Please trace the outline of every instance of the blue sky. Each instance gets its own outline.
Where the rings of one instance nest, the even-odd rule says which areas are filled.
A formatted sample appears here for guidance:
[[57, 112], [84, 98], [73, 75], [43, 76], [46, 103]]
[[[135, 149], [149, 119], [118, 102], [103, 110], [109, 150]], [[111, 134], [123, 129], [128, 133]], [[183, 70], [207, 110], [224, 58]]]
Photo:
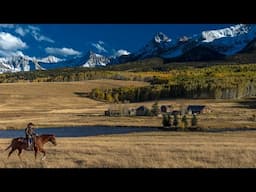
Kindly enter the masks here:
[[152, 38], [158, 32], [162, 32], [172, 39], [177, 38], [184, 35], [189, 36], [199, 33], [204, 30], [208, 30], [219, 29], [231, 26], [231, 24], [0, 24], [0, 57], [15, 55], [26, 55], [39, 58], [45, 57], [49, 55], [53, 55], [60, 58], [65, 58], [80, 55], [90, 50], [105, 55], [114, 55], [120, 50], [129, 52], [133, 52], [139, 49]]

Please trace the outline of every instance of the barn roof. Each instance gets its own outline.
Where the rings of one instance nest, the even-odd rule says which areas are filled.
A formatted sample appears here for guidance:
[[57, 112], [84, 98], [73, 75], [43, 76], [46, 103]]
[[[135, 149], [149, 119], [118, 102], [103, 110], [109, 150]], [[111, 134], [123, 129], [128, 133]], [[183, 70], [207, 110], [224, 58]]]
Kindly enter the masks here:
[[187, 110], [195, 111], [199, 111], [203, 110], [206, 106], [204, 105], [189, 105], [187, 108]]
[[141, 106], [136, 109], [137, 110], [141, 110], [143, 111], [148, 108], [144, 106]]

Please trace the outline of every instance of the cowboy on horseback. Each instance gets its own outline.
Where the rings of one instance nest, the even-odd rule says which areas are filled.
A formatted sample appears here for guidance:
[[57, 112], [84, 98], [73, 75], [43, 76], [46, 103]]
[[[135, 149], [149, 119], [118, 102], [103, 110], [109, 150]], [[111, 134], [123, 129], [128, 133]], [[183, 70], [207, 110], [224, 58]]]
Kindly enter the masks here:
[[34, 128], [33, 129], [34, 124], [30, 122], [27, 126], [25, 130], [26, 140], [28, 145], [28, 149], [32, 150], [35, 142], [34, 143], [34, 138], [36, 135]]

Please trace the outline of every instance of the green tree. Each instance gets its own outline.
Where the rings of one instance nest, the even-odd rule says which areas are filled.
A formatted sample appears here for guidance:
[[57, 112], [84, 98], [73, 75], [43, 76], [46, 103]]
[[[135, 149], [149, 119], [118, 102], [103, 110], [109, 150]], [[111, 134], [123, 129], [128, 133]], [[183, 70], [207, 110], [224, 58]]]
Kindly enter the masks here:
[[118, 93], [114, 93], [113, 97], [114, 101], [114, 102], [118, 103], [119, 101], [119, 94]]
[[159, 105], [158, 107], [158, 102], [156, 101], [152, 106], [151, 113], [155, 116], [157, 116], [160, 112]]
[[176, 128], [178, 128], [179, 124], [179, 120], [177, 115], [175, 113], [174, 117], [173, 124], [175, 127]]
[[181, 120], [183, 124], [183, 126], [186, 130], [188, 127], [188, 123], [186, 115], [185, 114], [182, 118], [182, 120]]
[[152, 116], [152, 113], [150, 109], [149, 111], [148, 107], [145, 111], [145, 116]]
[[111, 94], [112, 93], [106, 93], [106, 97], [105, 100], [107, 100], [107, 101], [112, 103], [114, 100]]
[[197, 118], [195, 114], [193, 114], [193, 116], [191, 120], [191, 126], [193, 127], [197, 126], [198, 122]]
[[171, 125], [171, 119], [170, 115], [164, 114], [163, 116], [162, 123], [163, 127], [170, 127]]

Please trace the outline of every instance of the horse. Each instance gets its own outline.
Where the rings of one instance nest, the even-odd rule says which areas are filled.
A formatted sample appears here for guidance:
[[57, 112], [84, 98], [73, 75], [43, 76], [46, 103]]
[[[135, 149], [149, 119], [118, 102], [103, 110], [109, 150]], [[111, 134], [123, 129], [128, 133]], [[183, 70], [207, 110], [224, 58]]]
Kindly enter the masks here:
[[[43, 135], [38, 135], [34, 137], [34, 145], [32, 151], [33, 151], [35, 152], [35, 160], [36, 160], [38, 152], [39, 151], [44, 154], [43, 155], [42, 159], [43, 161], [46, 157], [46, 151], [47, 150], [43, 149], [43, 145], [48, 142], [50, 142], [54, 145], [56, 146], [57, 144], [55, 136], [52, 134], [45, 134]], [[18, 156], [21, 160], [20, 154], [21, 156], [22, 150], [25, 150], [30, 151], [32, 150], [28, 148], [28, 144], [26, 139], [22, 137], [20, 137], [12, 139], [11, 144], [4, 150], [6, 151], [11, 148], [11, 150], [8, 155], [8, 159], [12, 153], [16, 150], [18, 150]]]

